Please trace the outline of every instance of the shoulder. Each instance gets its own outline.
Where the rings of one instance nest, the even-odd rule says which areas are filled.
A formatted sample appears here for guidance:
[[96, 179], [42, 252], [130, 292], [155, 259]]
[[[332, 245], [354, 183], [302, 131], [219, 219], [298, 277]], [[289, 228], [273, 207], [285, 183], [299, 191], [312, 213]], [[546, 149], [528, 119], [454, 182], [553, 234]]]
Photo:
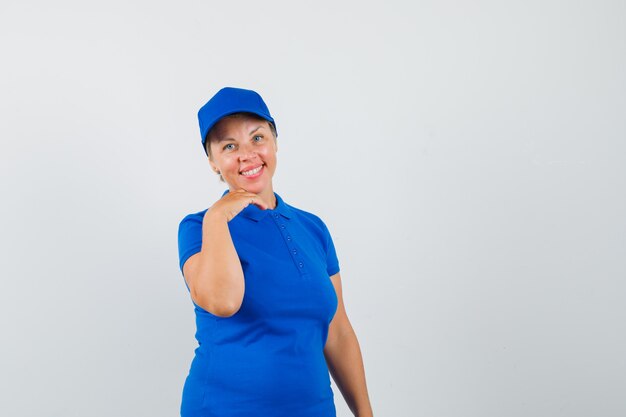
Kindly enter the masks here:
[[286, 204], [290, 209], [293, 214], [300, 220], [302, 220], [318, 224], [323, 224], [322, 219], [317, 215], [313, 213], [294, 206], [290, 204]]
[[205, 214], [208, 209], [204, 209], [204, 210], [198, 212], [186, 214], [179, 223], [179, 231], [183, 226], [187, 225], [196, 224], [202, 224], [203, 220]]
[[300, 223], [305, 227], [314, 231], [322, 235], [325, 235], [329, 233], [328, 229], [325, 223], [321, 217], [309, 211], [304, 210], [300, 208], [295, 207], [289, 204], [287, 204], [296, 219]]
[[205, 209], [198, 212], [186, 214], [181, 221], [181, 223], [186, 221], [201, 220], [202, 220], [205, 214], [208, 209]]

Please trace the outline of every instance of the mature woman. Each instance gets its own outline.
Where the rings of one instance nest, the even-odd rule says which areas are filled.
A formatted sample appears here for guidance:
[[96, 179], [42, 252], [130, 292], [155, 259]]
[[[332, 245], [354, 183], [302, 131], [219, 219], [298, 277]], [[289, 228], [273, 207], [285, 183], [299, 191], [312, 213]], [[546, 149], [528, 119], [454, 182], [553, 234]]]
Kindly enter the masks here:
[[221, 89], [198, 112], [202, 142], [211, 167], [229, 187], [218, 200], [206, 210], [185, 216], [179, 226], [178, 240], [181, 271], [195, 307], [198, 344], [182, 393], [181, 417], [215, 416], [220, 417], [335, 417], [336, 413], [329, 375], [329, 371], [354, 415], [362, 417], [372, 416], [359, 344], [343, 305], [339, 263], [331, 235], [323, 221], [317, 216], [286, 203], [273, 189], [272, 180], [277, 164], [277, 135], [276, 124], [262, 98], [254, 91], [229, 87]]

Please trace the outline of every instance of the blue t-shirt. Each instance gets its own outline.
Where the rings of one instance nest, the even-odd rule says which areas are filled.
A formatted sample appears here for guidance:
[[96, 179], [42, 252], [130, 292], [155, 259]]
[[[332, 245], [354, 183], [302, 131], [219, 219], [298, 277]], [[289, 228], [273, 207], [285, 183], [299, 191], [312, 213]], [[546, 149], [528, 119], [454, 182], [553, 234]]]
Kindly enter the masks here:
[[[325, 224], [318, 216], [286, 204], [278, 194], [274, 192], [277, 202], [276, 209], [262, 210], [251, 203], [227, 224], [244, 273], [245, 291], [241, 308], [232, 317], [221, 317], [214, 315], [195, 304], [197, 349], [184, 385], [180, 410], [182, 417], [251, 417], [335, 417], [336, 413], [328, 369], [323, 352], [330, 323], [336, 311], [338, 301], [330, 276], [339, 272], [339, 264], [332, 238]], [[179, 226], [178, 237], [180, 270], [188, 258], [201, 250], [203, 217], [207, 210], [185, 216]]]

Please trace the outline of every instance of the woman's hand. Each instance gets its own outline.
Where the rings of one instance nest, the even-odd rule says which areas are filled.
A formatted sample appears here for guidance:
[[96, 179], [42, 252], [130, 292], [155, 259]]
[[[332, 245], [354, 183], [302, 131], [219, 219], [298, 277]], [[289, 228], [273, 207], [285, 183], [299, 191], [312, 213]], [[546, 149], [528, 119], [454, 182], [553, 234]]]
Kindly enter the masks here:
[[234, 191], [230, 191], [226, 194], [209, 208], [204, 216], [216, 216], [225, 218], [228, 221], [232, 220], [237, 214], [250, 204], [253, 204], [265, 211], [269, 206], [259, 195], [247, 191], [243, 189], [239, 189]]

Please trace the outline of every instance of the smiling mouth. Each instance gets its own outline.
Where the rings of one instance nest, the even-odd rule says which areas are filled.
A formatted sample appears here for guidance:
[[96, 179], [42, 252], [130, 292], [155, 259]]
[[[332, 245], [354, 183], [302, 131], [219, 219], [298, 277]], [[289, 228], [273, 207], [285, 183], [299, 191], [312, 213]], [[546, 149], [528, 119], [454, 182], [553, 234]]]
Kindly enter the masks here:
[[261, 164], [261, 165], [254, 169], [247, 171], [242, 171], [240, 174], [244, 176], [253, 176], [257, 174], [262, 170], [265, 165], [266, 164]]

